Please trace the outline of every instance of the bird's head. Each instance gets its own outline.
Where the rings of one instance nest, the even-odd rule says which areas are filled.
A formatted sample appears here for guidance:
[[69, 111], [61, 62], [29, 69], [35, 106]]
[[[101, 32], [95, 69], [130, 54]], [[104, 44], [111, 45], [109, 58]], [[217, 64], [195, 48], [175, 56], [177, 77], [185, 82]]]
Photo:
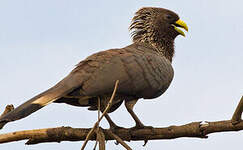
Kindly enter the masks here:
[[[156, 47], [161, 47], [161, 49], [168, 49], [163, 53], [171, 53], [170, 59], [172, 59], [174, 53], [173, 44], [175, 38], [179, 35], [185, 36], [183, 29], [187, 31], [188, 31], [188, 28], [185, 22], [181, 20], [177, 14], [169, 10], [161, 8], [149, 7], [144, 7], [146, 8], [142, 8], [136, 12], [129, 29], [132, 30], [132, 37], [134, 42], [144, 42]], [[171, 49], [165, 48], [167, 46], [173, 47]], [[171, 43], [173, 45], [167, 45]], [[167, 52], [170, 51], [172, 52]]]
[[[156, 38], [161, 38], [165, 37], [170, 38], [174, 38], [179, 35], [185, 36], [185, 33], [179, 28], [182, 28], [188, 32], [188, 28], [185, 22], [181, 20], [177, 14], [167, 9], [151, 7], [146, 7], [141, 9], [136, 12], [134, 18], [133, 16], [132, 22], [130, 26], [130, 30], [133, 30], [132, 35], [135, 40], [139, 38], [149, 38], [147, 37]], [[154, 37], [154, 36], [158, 36], [159, 37]]]

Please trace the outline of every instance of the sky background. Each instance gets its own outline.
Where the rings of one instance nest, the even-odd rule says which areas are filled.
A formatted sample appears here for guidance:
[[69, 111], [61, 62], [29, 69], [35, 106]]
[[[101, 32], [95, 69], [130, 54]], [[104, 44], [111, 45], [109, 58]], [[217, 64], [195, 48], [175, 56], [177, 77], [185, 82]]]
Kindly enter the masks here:
[[[135, 107], [135, 111], [144, 124], [156, 127], [165, 127], [171, 125], [180, 125], [195, 121], [214, 121], [230, 119], [243, 93], [243, 19], [243, 2], [239, 0], [204, 0], [200, 1], [190, 0], [162, 0], [158, 1], [132, 0], [115, 1], [111, 0], [96, 1], [66, 0], [0, 0], [0, 95], [1, 99], [0, 108], [2, 112], [7, 104], [13, 104], [17, 106], [36, 95], [52, 86], [68, 74], [78, 62], [95, 52], [112, 48], [119, 48], [131, 44], [130, 35], [128, 29], [132, 16], [140, 7], [153, 6], [167, 8], [179, 14], [180, 18], [186, 22], [189, 27], [186, 37], [178, 36], [175, 42], [176, 52], [173, 63], [175, 74], [172, 84], [165, 94], [155, 100], [147, 101], [140, 100]], [[66, 126], [85, 128], [91, 128], [97, 119], [97, 113], [89, 111], [85, 108], [81, 108], [60, 104], [51, 104], [26, 118], [6, 125], [0, 133], [5, 133], [19, 130]], [[208, 139], [184, 138], [168, 140], [149, 141], [147, 145], [143, 147], [143, 141], [127, 143], [135, 150], [153, 150], [162, 148], [167, 150], [180, 149], [196, 150], [215, 149], [227, 150], [242, 147], [243, 131], [239, 132], [210, 134]], [[55, 149], [64, 150], [68, 149], [79, 150], [84, 142], [67, 142], [42, 144], [30, 146], [24, 145], [25, 141], [0, 144], [0, 150], [24, 149], [29, 150], [46, 150]], [[135, 124], [123, 105], [115, 112], [110, 115], [116, 123], [124, 127], [131, 127]], [[106, 143], [107, 149], [123, 149], [120, 145], [115, 145], [113, 140]], [[86, 149], [92, 149], [95, 142], [89, 142]], [[103, 119], [101, 127], [108, 128], [107, 122]]]

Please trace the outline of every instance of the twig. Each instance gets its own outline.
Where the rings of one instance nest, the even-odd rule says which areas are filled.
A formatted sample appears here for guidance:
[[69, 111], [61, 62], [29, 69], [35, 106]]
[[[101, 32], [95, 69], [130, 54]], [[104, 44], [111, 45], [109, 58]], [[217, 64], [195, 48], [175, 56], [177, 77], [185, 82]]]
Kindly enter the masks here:
[[115, 140], [119, 143], [125, 148], [128, 150], [132, 150], [120, 137], [114, 134], [111, 130], [107, 130], [107, 133]]
[[119, 80], [117, 80], [115, 84], [115, 86], [111, 97], [102, 115], [94, 125], [93, 127], [89, 132], [82, 146], [81, 150], [85, 150], [84, 149], [88, 141], [94, 132], [95, 128], [97, 127], [99, 123], [105, 115], [109, 110], [112, 104], [112, 102], [115, 96], [115, 92], [116, 93], [119, 82]]
[[99, 150], [105, 150], [105, 137], [104, 133], [102, 129], [99, 129], [97, 133], [97, 139], [99, 143]]
[[243, 110], [243, 96], [242, 96], [240, 101], [233, 115], [231, 121], [232, 119], [232, 124], [235, 125], [241, 121], [241, 118]]
[[[8, 105], [6, 106], [4, 112], [0, 115], [3, 116], [13, 110], [14, 110], [14, 106], [11, 104], [12, 105]], [[6, 123], [7, 122], [1, 122], [0, 125], [0, 129], [2, 129]]]
[[[98, 119], [97, 117], [98, 121], [100, 117], [100, 97], [98, 97]], [[95, 150], [98, 143], [98, 136], [96, 138], [96, 140], [93, 150]], [[99, 123], [98, 123], [96, 131], [96, 134], [98, 135], [99, 129]]]

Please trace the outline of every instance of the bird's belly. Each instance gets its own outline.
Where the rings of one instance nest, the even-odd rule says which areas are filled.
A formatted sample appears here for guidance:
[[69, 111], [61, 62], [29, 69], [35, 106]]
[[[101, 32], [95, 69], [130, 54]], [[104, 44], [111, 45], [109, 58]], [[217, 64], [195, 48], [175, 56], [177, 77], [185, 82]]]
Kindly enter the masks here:
[[142, 98], [147, 99], [151, 99], [156, 98], [160, 96], [166, 91], [168, 87], [164, 87], [161, 89], [150, 89], [152, 88], [142, 91], [141, 94], [142, 92], [141, 96]]

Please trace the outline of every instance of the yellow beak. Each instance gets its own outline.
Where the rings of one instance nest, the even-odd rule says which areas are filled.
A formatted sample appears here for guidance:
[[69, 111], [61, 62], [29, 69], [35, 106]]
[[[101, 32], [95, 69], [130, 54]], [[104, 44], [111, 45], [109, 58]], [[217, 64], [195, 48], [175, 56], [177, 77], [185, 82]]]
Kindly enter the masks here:
[[188, 31], [188, 27], [186, 23], [183, 21], [179, 19], [180, 20], [178, 20], [171, 26], [174, 26], [174, 29], [181, 35], [185, 37], [185, 33], [180, 29], [180, 27], [186, 30], [187, 31]]

